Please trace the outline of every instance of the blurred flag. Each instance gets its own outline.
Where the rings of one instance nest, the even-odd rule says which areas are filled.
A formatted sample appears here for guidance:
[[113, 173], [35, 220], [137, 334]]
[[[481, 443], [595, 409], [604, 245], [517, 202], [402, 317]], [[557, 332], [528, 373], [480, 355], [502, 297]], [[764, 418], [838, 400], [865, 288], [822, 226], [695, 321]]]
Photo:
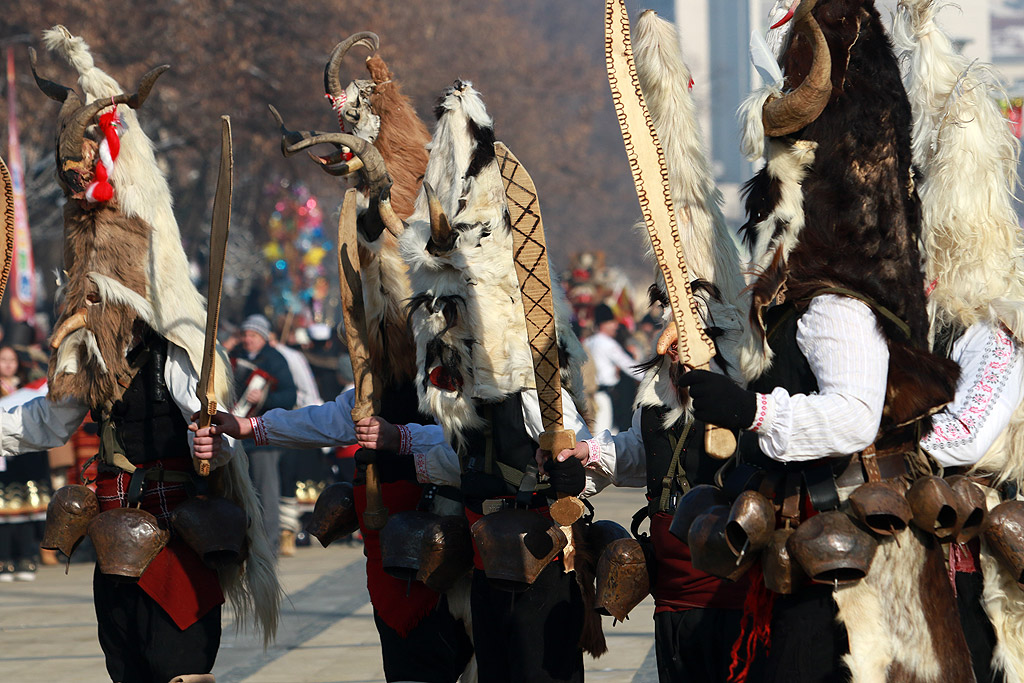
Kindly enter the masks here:
[[23, 161], [18, 135], [16, 108], [15, 73], [13, 47], [7, 46], [7, 84], [9, 112], [8, 119], [8, 162], [13, 188], [15, 215], [14, 258], [11, 268], [9, 296], [11, 317], [16, 322], [26, 322], [35, 325], [35, 274], [25, 197]]

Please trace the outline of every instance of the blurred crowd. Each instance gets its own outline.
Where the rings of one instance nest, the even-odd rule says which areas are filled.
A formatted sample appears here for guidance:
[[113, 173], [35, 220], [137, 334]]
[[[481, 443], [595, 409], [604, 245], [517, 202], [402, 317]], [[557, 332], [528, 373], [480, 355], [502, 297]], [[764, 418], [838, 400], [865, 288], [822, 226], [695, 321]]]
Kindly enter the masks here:
[[[660, 304], [650, 305], [645, 290], [637, 291], [622, 272], [606, 264], [603, 252], [577, 254], [561, 280], [572, 309], [574, 327], [590, 358], [583, 371], [594, 429], [628, 430], [633, 400], [641, 374], [638, 366], [652, 358], [661, 325]], [[221, 321], [219, 339], [231, 358], [238, 401], [231, 411], [238, 416], [255, 417], [275, 408], [302, 408], [332, 400], [352, 385], [352, 371], [340, 329], [293, 314], [270, 318], [257, 314], [240, 321]], [[93, 459], [98, 447], [95, 424], [89, 418], [65, 446], [41, 453], [0, 460], [0, 582], [33, 580], [39, 564], [57, 564], [62, 561], [51, 551], [39, 551], [46, 508], [53, 491], [66, 484], [88, 483], [95, 474]], [[252, 477], [263, 501], [278, 501], [277, 505], [265, 505], [264, 518], [269, 538], [279, 540], [279, 554], [288, 556], [310, 541], [304, 526], [319, 493], [333, 481], [352, 481], [355, 446], [337, 449], [289, 450], [246, 443]], [[0, 329], [0, 408], [19, 404], [46, 392], [48, 349], [43, 328], [19, 322]], [[92, 556], [86, 546], [75, 557], [87, 562]], [[346, 542], [358, 542], [358, 534]]]

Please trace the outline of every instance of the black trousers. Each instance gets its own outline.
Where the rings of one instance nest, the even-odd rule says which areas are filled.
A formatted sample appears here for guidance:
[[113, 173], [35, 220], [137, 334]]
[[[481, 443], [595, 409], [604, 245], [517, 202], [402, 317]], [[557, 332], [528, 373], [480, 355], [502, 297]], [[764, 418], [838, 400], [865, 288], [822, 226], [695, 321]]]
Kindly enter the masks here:
[[221, 638], [221, 607], [216, 607], [189, 628], [181, 630], [158, 604], [134, 583], [119, 583], [100, 573], [98, 567], [94, 574], [94, 601], [98, 623], [99, 642], [104, 654], [108, 673], [114, 683], [166, 683], [178, 675], [208, 673], [212, 671]]
[[412, 629], [404, 638], [382, 621], [374, 609], [374, 619], [379, 633], [386, 681], [419, 681], [425, 683], [455, 683], [463, 672], [473, 653], [473, 647], [462, 621], [453, 617], [449, 611], [446, 598], [442, 597], [435, 609]]
[[[732, 648], [739, 636], [742, 611], [733, 609], [704, 608], [673, 612], [663, 612], [654, 614], [655, 630], [655, 649], [657, 657], [659, 679], [660, 683], [724, 683], [728, 682]], [[747, 681], [761, 681], [763, 661], [757, 660], [750, 667]]]
[[958, 573], [954, 576], [957, 592], [957, 603], [961, 623], [971, 656], [974, 673], [978, 683], [1001, 683], [1005, 680], [1002, 672], [997, 672], [992, 669], [992, 657], [996, 642], [995, 632], [982, 604], [983, 586], [983, 578], [981, 573]]
[[474, 642], [476, 650], [480, 683], [513, 683], [582, 682], [584, 672], [582, 651], [579, 644], [583, 623], [583, 604], [574, 574], [564, 572], [562, 562], [552, 562], [528, 590], [515, 594], [495, 588], [489, 583], [483, 571], [474, 570], [471, 598]]
[[801, 587], [795, 595], [776, 595], [771, 623], [771, 639], [764, 680], [773, 683], [831, 683], [847, 680], [849, 674], [841, 659], [850, 649], [845, 626], [836, 621], [838, 609], [833, 598], [833, 587], [815, 584]]

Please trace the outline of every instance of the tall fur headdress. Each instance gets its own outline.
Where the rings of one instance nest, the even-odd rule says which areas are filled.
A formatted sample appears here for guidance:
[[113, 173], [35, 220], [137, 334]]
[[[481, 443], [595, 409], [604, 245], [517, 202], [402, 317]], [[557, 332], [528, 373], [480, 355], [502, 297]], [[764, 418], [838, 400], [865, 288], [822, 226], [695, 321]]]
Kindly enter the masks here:
[[892, 312], [908, 329], [882, 314], [875, 317], [890, 346], [889, 398], [883, 424], [900, 424], [925, 414], [952, 399], [957, 373], [956, 366], [927, 352], [928, 323], [925, 304], [923, 264], [918, 247], [921, 227], [920, 205], [911, 170], [911, 112], [894, 52], [873, 0], [802, 0], [796, 7], [795, 27], [781, 59], [790, 93], [780, 100], [771, 92], [752, 95], [745, 109], [749, 131], [763, 130], [768, 163], [747, 186], [748, 221], [742, 230], [758, 273], [752, 289], [751, 323], [763, 331], [760, 312], [781, 294], [802, 305], [823, 288], [850, 289]]
[[[467, 82], [458, 81], [442, 95], [435, 110], [438, 120], [431, 145], [424, 187], [399, 247], [408, 265], [413, 293], [411, 309], [417, 346], [417, 387], [422, 411], [436, 416], [450, 438], [458, 439], [465, 430], [481, 425], [475, 409], [476, 402], [494, 401], [535, 386], [532, 358], [527, 340], [525, 316], [512, 255], [512, 235], [501, 176], [495, 156], [493, 122], [476, 90]], [[557, 285], [554, 290], [563, 383], [568, 387], [580, 387], [579, 367], [585, 353], [569, 326], [568, 306]], [[426, 188], [429, 184], [433, 194], [429, 199]]]
[[[760, 349], [759, 341], [752, 338], [745, 316], [751, 302], [740, 269], [740, 256], [722, 212], [722, 195], [715, 184], [690, 88], [691, 73], [681, 56], [677, 28], [653, 12], [645, 12], [636, 20], [633, 43], [638, 78], [665, 154], [671, 193], [679, 217], [680, 237], [691, 278], [711, 285], [703, 287], [699, 299], [704, 302], [703, 319], [715, 330], [716, 346], [723, 369], [737, 380], [741, 379], [743, 348]], [[668, 375], [669, 360], [664, 358], [647, 371], [637, 394], [638, 405], [671, 407], [665, 421], [673, 423], [682, 415], [677, 392]], [[660, 297], [667, 299], [660, 269], [656, 268], [656, 283]], [[650, 244], [646, 226], [642, 222], [636, 225], [649, 249]], [[671, 309], [665, 306], [665, 325], [671, 322]]]

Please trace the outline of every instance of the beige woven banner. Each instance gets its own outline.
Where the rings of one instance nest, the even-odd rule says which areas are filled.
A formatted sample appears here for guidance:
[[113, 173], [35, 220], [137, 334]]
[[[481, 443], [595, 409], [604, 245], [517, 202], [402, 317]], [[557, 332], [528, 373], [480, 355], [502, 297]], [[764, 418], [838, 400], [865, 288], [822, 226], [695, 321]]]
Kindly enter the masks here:
[[529, 343], [532, 355], [542, 420], [545, 431], [561, 430], [563, 423], [562, 399], [558, 361], [557, 338], [551, 284], [542, 219], [535, 185], [524, 167], [503, 143], [496, 142], [495, 151], [501, 171], [513, 233], [513, 254], [522, 296]]
[[614, 105], [645, 223], [648, 229], [653, 249], [664, 277], [678, 332], [679, 362], [691, 367], [705, 367], [715, 354], [714, 345], [699, 322], [699, 312], [690, 287], [690, 281], [681, 246], [676, 214], [671, 194], [664, 155], [640, 86], [633, 57], [628, 14], [623, 0], [607, 0], [605, 30], [607, 71]]

